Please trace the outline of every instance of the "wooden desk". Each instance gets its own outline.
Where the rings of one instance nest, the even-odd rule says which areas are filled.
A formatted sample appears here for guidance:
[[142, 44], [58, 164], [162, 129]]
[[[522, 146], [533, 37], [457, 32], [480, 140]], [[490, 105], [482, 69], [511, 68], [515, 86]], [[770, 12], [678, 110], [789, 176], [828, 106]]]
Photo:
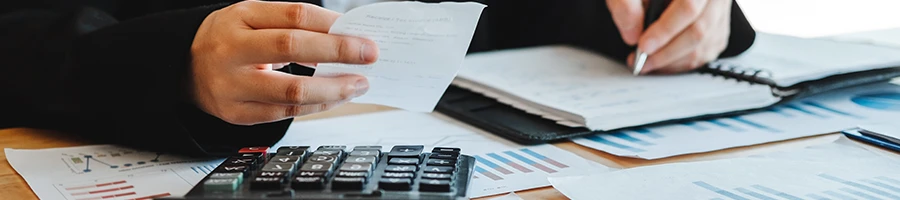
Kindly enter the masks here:
[[[791, 148], [796, 148], [829, 142], [836, 138], [835, 134], [803, 138], [787, 141], [754, 146], [737, 148], [707, 153], [687, 155], [657, 160], [647, 160], [619, 157], [577, 145], [571, 142], [564, 142], [553, 144], [559, 147], [565, 149], [585, 158], [615, 168], [626, 168], [677, 162], [705, 160], [741, 156], [756, 154]], [[0, 147], [5, 148], [33, 149], [77, 146], [90, 144], [85, 141], [70, 137], [50, 131], [22, 128], [0, 129]], [[0, 155], [0, 195], [1, 199], [37, 199], [36, 195], [31, 191], [24, 179], [15, 172], [9, 164], [4, 153]], [[368, 105], [358, 105], [350, 104], [328, 112], [301, 117], [296, 120], [307, 120], [390, 110], [390, 108]], [[552, 187], [546, 187], [531, 190], [515, 192], [524, 199], [568, 199]]]

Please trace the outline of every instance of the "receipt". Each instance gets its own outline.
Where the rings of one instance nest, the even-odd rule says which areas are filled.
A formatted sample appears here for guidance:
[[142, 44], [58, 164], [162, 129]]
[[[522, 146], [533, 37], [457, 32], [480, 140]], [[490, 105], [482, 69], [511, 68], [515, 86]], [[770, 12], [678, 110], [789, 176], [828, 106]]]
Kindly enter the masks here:
[[370, 84], [368, 93], [351, 101], [357, 103], [378, 104], [416, 112], [431, 112], [459, 70], [473, 36], [478, 21], [485, 5], [473, 2], [459, 3], [452, 2], [436, 3], [408, 2], [384, 2], [359, 7], [349, 11], [339, 18], [330, 29], [329, 34], [354, 36], [371, 39], [377, 43], [380, 51], [378, 60], [372, 64], [362, 65], [335, 63], [319, 63], [313, 76], [326, 77], [344, 74], [359, 74], [367, 77]]

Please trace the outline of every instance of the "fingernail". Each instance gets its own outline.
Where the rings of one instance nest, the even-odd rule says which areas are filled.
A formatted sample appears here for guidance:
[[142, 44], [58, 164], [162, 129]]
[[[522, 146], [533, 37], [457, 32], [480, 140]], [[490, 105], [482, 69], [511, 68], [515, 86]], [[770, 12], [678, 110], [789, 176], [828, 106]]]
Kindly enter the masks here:
[[649, 54], [651, 54], [655, 52], [659, 47], [659, 45], [657, 41], [652, 39], [650, 39], [640, 45], [643, 47], [641, 49], [645, 52]]
[[376, 60], [378, 55], [378, 51], [377, 46], [370, 45], [366, 43], [363, 43], [360, 49], [360, 59], [364, 61], [365, 62], [372, 62]]
[[358, 97], [363, 95], [367, 92], [369, 88], [369, 84], [367, 80], [365, 79], [361, 79], [357, 81], [355, 85], [356, 89], [355, 97]]

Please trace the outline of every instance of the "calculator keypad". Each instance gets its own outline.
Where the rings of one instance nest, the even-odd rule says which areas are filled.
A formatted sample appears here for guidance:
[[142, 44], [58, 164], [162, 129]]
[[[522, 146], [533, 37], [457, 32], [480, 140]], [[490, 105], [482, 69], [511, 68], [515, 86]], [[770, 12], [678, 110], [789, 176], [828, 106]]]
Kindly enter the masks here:
[[312, 149], [307, 146], [290, 146], [278, 147], [274, 153], [268, 153], [269, 147], [249, 147], [241, 149], [237, 154], [228, 158], [202, 181], [202, 192], [225, 195], [272, 194], [292, 196], [331, 193], [363, 194], [378, 191], [393, 193], [425, 193], [444, 194], [448, 196], [465, 196], [464, 188], [471, 177], [471, 170], [474, 166], [474, 158], [460, 154], [460, 148], [436, 147], [426, 153], [423, 145], [400, 145], [391, 147], [390, 151], [381, 152], [382, 146], [357, 146], [350, 150], [341, 145], [329, 145]]

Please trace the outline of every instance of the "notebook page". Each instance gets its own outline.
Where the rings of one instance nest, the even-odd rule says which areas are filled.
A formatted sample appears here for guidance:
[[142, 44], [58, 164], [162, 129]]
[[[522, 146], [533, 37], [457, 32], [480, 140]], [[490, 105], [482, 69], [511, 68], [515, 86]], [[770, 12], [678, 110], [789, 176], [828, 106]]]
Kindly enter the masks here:
[[755, 42], [747, 51], [737, 57], [718, 60], [714, 63], [726, 66], [764, 70], [768, 72], [769, 78], [779, 86], [784, 87], [791, 86], [800, 82], [819, 79], [839, 74], [900, 66], [900, 48], [894, 48], [856, 43], [831, 41], [823, 39], [806, 39], [780, 35], [757, 33]]
[[852, 33], [839, 35], [835, 36], [828, 37], [826, 38], [834, 41], [851, 42], [885, 46], [889, 47], [900, 48], [900, 28], [893, 28], [889, 29]]
[[[648, 76], [634, 77], [622, 64], [594, 53], [566, 46], [547, 46], [539, 47], [472, 54], [466, 57], [458, 78], [464, 82], [480, 84], [483, 88], [462, 87], [474, 90], [492, 90], [513, 100], [519, 99], [518, 105], [529, 105], [556, 116], [543, 116], [550, 119], [559, 118], [582, 123], [592, 129], [605, 130], [660, 121], [739, 109], [728, 104], [726, 108], [714, 106], [724, 104], [710, 104], [718, 99], [740, 95], [755, 96], [765, 98], [746, 98], [760, 100], [737, 106], [743, 108], [767, 105], [776, 101], [765, 85], [754, 85], [702, 74], [693, 73], [664, 76]], [[598, 123], [587, 123], [591, 119], [605, 119]], [[695, 107], [704, 109], [678, 109], [676, 108]], [[629, 119], [617, 122], [617, 118]]]

